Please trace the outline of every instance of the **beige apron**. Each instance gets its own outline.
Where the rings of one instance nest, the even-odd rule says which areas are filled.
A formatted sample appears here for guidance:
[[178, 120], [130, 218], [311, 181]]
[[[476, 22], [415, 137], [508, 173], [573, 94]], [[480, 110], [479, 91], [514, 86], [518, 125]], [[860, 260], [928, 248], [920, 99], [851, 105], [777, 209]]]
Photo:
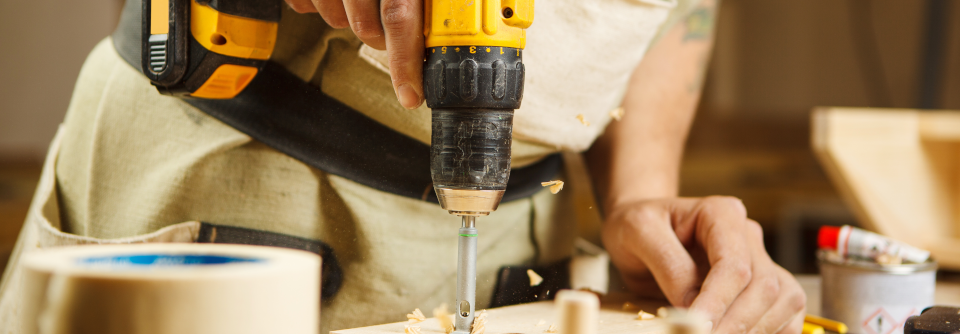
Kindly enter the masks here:
[[[321, 331], [400, 321], [414, 308], [430, 309], [455, 300], [456, 255], [459, 220], [433, 204], [378, 191], [304, 165], [203, 114], [179, 100], [158, 95], [140, 74], [120, 59], [108, 39], [97, 46], [84, 66], [67, 116], [51, 146], [36, 194], [0, 289], [0, 333], [19, 333], [19, 256], [39, 248], [91, 243], [192, 242], [196, 237], [200, 221], [244, 227], [320, 240], [332, 245], [345, 274], [342, 288], [333, 300], [322, 305]], [[578, 187], [588, 199], [590, 187], [573, 184], [556, 196], [545, 190], [530, 198], [504, 203], [493, 215], [479, 219], [478, 308], [487, 307], [494, 286], [496, 270], [505, 265], [531, 264], [534, 254], [534, 238], [541, 253], [538, 263], [548, 263], [570, 256], [576, 227], [570, 202]], [[595, 208], [589, 204], [588, 212], [598, 221]]]

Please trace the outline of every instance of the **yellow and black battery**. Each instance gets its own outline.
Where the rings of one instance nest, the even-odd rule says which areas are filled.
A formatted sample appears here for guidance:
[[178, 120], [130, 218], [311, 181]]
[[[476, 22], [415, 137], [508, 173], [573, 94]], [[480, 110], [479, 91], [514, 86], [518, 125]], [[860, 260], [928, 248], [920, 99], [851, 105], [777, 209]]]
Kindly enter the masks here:
[[141, 63], [142, 71], [162, 94], [212, 99], [231, 99], [244, 89], [263, 67], [273, 52], [277, 37], [277, 31], [281, 10], [281, 1], [177, 0], [144, 0], [142, 6], [143, 13]]

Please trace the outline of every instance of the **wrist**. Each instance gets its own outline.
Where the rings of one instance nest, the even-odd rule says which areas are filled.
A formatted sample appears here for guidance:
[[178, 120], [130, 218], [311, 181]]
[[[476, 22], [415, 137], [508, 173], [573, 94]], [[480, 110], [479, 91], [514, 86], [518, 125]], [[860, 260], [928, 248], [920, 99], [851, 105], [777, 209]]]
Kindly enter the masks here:
[[611, 187], [606, 193], [601, 195], [601, 204], [605, 213], [612, 213], [624, 207], [645, 201], [678, 197], [676, 184], [652, 182], [638, 182], [631, 186], [630, 184], [622, 184], [619, 186]]

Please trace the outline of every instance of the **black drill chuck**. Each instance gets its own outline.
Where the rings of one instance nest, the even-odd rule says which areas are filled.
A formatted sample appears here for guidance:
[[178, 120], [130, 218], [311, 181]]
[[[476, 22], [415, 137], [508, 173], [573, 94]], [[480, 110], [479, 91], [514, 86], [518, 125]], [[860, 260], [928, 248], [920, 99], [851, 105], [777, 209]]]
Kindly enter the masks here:
[[435, 188], [475, 190], [505, 190], [510, 171], [513, 113], [520, 105], [523, 91], [524, 73], [520, 49], [501, 47], [463, 46], [447, 46], [427, 49], [427, 58], [424, 64], [424, 90], [427, 106], [432, 109], [431, 172]]

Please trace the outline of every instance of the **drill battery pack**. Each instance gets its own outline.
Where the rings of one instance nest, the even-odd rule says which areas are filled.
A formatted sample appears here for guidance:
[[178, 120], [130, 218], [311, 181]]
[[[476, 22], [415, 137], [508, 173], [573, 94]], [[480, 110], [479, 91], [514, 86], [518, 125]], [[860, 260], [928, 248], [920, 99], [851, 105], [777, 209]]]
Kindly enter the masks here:
[[209, 99], [230, 99], [240, 93], [262, 69], [274, 50], [281, 9], [281, 1], [177, 0], [142, 0], [141, 51], [141, 70], [162, 94]]

